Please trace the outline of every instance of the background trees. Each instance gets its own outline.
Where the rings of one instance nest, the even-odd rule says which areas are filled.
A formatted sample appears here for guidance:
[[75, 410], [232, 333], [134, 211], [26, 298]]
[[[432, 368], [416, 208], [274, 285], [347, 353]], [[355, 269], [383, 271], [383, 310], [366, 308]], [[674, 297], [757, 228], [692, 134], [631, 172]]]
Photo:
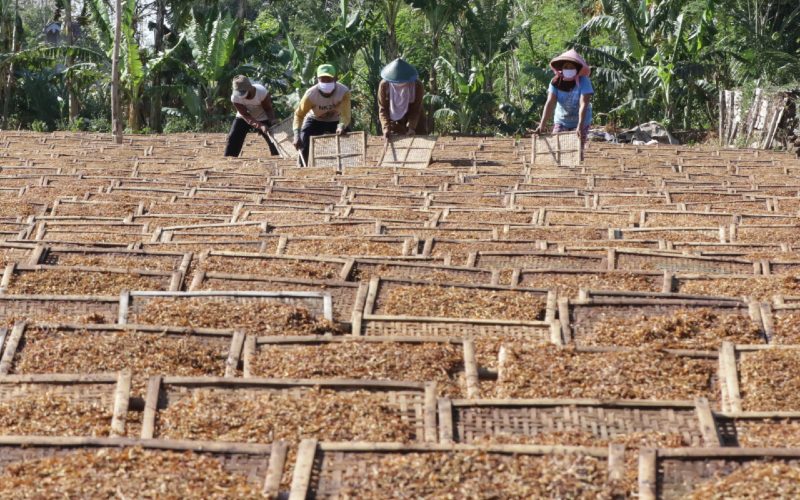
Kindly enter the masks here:
[[[186, 0], [122, 0], [123, 35], [121, 61], [125, 123], [130, 131], [223, 130], [232, 111], [228, 103], [231, 76], [242, 72], [270, 86], [280, 113], [285, 116], [312, 80], [315, 66], [323, 61], [333, 62], [342, 70], [342, 81], [353, 88], [356, 125], [376, 133], [378, 120], [374, 93], [382, 65], [400, 54], [417, 66], [427, 86], [429, 115], [439, 131], [467, 133], [519, 133], [536, 124], [545, 98], [551, 57], [574, 45], [594, 66], [596, 122], [624, 126], [657, 118], [673, 129], [714, 129], [718, 89], [739, 86], [795, 84], [800, 72], [800, 7], [796, 0], [298, 0], [239, 0], [232, 2], [193, 2]], [[110, 0], [0, 0], [0, 126], [51, 130], [57, 128], [107, 130], [113, 20], [117, 15]]]

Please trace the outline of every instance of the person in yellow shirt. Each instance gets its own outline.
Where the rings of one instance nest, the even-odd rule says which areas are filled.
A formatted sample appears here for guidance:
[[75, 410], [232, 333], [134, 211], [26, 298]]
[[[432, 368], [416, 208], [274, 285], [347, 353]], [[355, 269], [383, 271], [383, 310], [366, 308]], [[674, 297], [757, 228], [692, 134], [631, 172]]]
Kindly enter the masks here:
[[351, 93], [349, 88], [338, 82], [337, 71], [333, 65], [323, 64], [318, 67], [317, 72], [318, 83], [306, 91], [295, 111], [293, 127], [294, 133], [294, 145], [298, 150], [302, 149], [303, 158], [307, 163], [311, 136], [336, 133], [341, 134], [348, 130], [351, 120]]

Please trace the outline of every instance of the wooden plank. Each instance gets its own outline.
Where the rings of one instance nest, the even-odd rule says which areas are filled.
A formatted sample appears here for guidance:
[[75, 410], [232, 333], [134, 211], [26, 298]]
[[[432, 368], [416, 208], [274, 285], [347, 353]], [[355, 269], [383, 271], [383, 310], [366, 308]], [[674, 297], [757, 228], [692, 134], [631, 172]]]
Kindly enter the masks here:
[[708, 447], [717, 447], [721, 446], [721, 443], [715, 420], [708, 401], [706, 398], [698, 398], [695, 403], [695, 407], [698, 418], [700, 430], [703, 437], [704, 445]]
[[641, 500], [657, 500], [657, 453], [655, 449], [644, 448], [646, 449], [640, 449], [638, 465], [638, 498]]
[[444, 398], [440, 398], [438, 401], [439, 429], [439, 441], [444, 444], [449, 444], [454, 442], [453, 413], [453, 406], [450, 399]]
[[464, 339], [463, 344], [464, 367], [465, 373], [466, 393], [468, 398], [475, 398], [479, 397], [480, 391], [478, 371], [478, 367], [475, 354], [475, 349], [473, 340], [469, 339]]
[[437, 390], [435, 382], [425, 384], [424, 405], [424, 411], [425, 413], [423, 418], [424, 424], [424, 438], [426, 442], [437, 442], [438, 438], [437, 431]]
[[245, 333], [241, 331], [235, 331], [232, 337], [228, 355], [226, 359], [225, 374], [226, 377], [235, 377], [237, 372], [245, 339]]
[[318, 446], [318, 442], [313, 439], [307, 439], [302, 441], [298, 447], [297, 458], [295, 463], [290, 492], [289, 496], [289, 500], [306, 500], [306, 494], [311, 483], [313, 468]]
[[15, 357], [18, 346], [26, 326], [26, 322], [17, 322], [13, 327], [1, 359], [0, 360], [0, 375], [7, 375], [9, 372], [13, 363], [13, 358]]
[[162, 382], [162, 376], [151, 376], [148, 382], [145, 399], [145, 405], [143, 417], [143, 423], [141, 433], [141, 439], [152, 439], [154, 435], [156, 415], [158, 407], [158, 403]]
[[278, 498], [280, 491], [283, 473], [285, 468], [285, 463], [288, 451], [288, 444], [282, 441], [272, 442], [266, 477], [265, 476], [263, 491], [269, 498]]
[[130, 396], [132, 372], [126, 370], [119, 373], [117, 384], [114, 395], [113, 411], [110, 437], [122, 437], [126, 435], [125, 428]]
[[738, 375], [736, 355], [736, 350], [734, 344], [728, 341], [724, 341], [721, 347], [719, 356], [720, 372], [723, 379], [727, 397], [723, 399], [723, 406], [726, 411], [737, 412], [742, 412], [742, 407]]

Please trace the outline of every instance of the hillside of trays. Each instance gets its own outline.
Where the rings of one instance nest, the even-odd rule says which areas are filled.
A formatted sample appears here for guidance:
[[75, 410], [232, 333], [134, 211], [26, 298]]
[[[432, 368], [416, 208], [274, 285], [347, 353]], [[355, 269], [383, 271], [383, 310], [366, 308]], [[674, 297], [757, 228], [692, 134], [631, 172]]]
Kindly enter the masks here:
[[800, 160], [787, 153], [713, 147], [590, 145], [581, 166], [533, 165], [531, 138], [438, 137], [428, 168], [381, 168], [382, 139], [369, 137], [366, 167], [298, 168], [293, 160], [269, 157], [260, 137], [251, 137], [239, 159], [222, 158], [224, 135], [130, 136], [119, 146], [103, 135], [0, 131], [0, 498], [143, 498], [171, 492], [181, 498], [795, 498], [800, 496]]

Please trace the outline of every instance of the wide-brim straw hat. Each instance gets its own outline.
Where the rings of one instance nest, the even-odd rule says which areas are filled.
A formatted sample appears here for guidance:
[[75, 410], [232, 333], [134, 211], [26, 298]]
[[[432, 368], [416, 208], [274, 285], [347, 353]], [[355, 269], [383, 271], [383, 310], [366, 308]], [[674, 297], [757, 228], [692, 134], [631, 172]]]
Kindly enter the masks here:
[[386, 65], [381, 72], [381, 77], [385, 80], [391, 83], [404, 83], [413, 82], [418, 79], [418, 72], [415, 67], [400, 58], [398, 58]]
[[590, 76], [591, 70], [590, 66], [586, 62], [575, 49], [571, 49], [556, 57], [550, 61], [550, 67], [557, 74], [564, 62], [571, 62], [579, 66], [578, 76], [583, 76], [587, 77]]

